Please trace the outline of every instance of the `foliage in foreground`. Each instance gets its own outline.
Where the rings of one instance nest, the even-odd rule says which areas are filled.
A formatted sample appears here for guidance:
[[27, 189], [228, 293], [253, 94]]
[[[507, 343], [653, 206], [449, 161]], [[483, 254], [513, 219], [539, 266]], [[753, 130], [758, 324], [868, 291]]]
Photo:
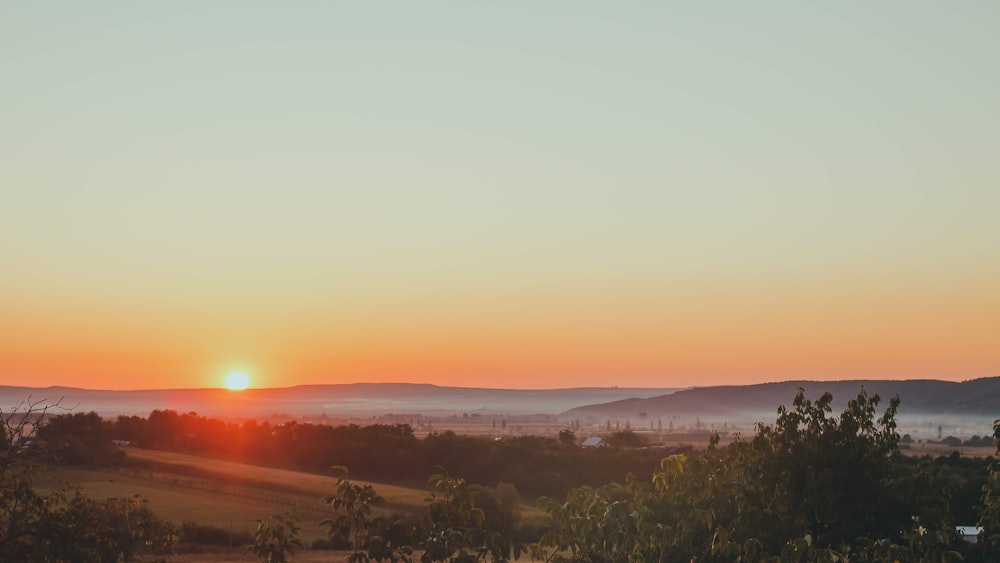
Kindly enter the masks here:
[[[898, 463], [898, 439], [894, 419], [899, 401], [894, 397], [880, 417], [875, 417], [880, 398], [861, 391], [840, 415], [833, 415], [829, 393], [811, 402], [800, 389], [790, 409], [781, 407], [774, 425], [758, 425], [755, 437], [720, 449], [716, 438], [704, 454], [665, 457], [650, 479], [628, 478], [625, 484], [573, 488], [563, 501], [544, 497], [539, 504], [549, 514], [547, 529], [532, 549], [532, 559], [555, 563], [862, 561], [985, 561], [997, 559], [997, 549], [967, 544], [958, 538], [948, 502], [950, 492], [947, 480], [929, 459], [915, 464]], [[417, 548], [424, 550], [419, 561], [461, 563], [480, 561], [506, 562], [518, 557], [524, 547], [490, 528], [463, 481], [441, 471], [430, 478], [433, 488]], [[370, 485], [362, 487], [341, 479], [331, 503], [340, 516], [327, 522], [332, 535], [349, 536], [354, 547], [351, 563], [412, 561], [413, 548], [393, 546], [380, 535], [386, 528], [370, 511], [378, 496]], [[1000, 467], [996, 467], [986, 501], [994, 505], [983, 514], [1000, 514]]]
[[948, 494], [934, 469], [926, 464], [902, 473], [891, 457], [898, 454], [894, 418], [899, 399], [893, 398], [881, 418], [874, 417], [879, 398], [861, 391], [840, 416], [831, 415], [831, 395], [825, 394], [813, 403], [799, 390], [791, 409], [781, 408], [774, 426], [759, 424], [755, 438], [720, 449], [714, 440], [707, 453], [689, 458], [680, 455], [664, 459], [649, 482], [631, 478], [624, 486], [612, 484], [598, 489], [584, 487], [573, 490], [564, 502], [544, 498], [540, 503], [550, 516], [550, 528], [537, 545], [536, 557], [551, 562], [754, 561], [959, 561], [964, 544], [957, 538], [948, 507]]
[[[981, 498], [982, 543], [972, 546], [957, 538], [950, 502], [955, 481], [930, 459], [900, 462], [894, 421], [899, 399], [893, 398], [881, 416], [876, 416], [880, 398], [860, 392], [840, 415], [833, 415], [829, 393], [812, 402], [800, 390], [790, 408], [780, 407], [774, 425], [759, 424], [753, 437], [721, 448], [716, 437], [705, 453], [665, 457], [649, 479], [630, 475], [624, 484], [573, 487], [563, 500], [540, 499], [549, 521], [539, 541], [530, 547], [531, 558], [554, 563], [861, 561], [1000, 561], [1000, 464], [994, 459]], [[27, 441], [40, 426], [47, 406], [24, 404], [0, 418], [0, 561], [130, 561], [142, 552], [169, 549], [178, 541], [171, 526], [148, 513], [136, 499], [92, 500], [71, 487], [42, 496], [32, 488], [37, 468]], [[470, 484], [440, 468], [432, 475], [423, 517], [418, 521], [378, 517], [373, 509], [380, 499], [372, 486], [353, 484], [343, 474], [328, 501], [336, 516], [324, 522], [332, 543], [351, 546], [350, 562], [435, 563], [509, 562], [528, 552], [528, 547], [513, 539], [517, 496], [511, 485], [491, 489]], [[247, 551], [270, 563], [286, 562], [300, 545], [298, 520], [292, 512], [262, 520]], [[57, 425], [48, 435], [57, 457], [69, 461], [83, 451]], [[87, 416], [63, 419], [100, 430]], [[994, 432], [1000, 439], [1000, 422]]]
[[[422, 563], [442, 562], [465, 563], [488, 560], [508, 563], [527, 552], [527, 547], [509, 537], [517, 500], [506, 487], [499, 487], [496, 495], [451, 475], [442, 467], [428, 479], [432, 489], [425, 501], [425, 512], [418, 522], [410, 526], [410, 534], [394, 534], [405, 521], [374, 516], [372, 508], [381, 500], [370, 483], [362, 486], [346, 480], [346, 468], [337, 467], [341, 474], [335, 494], [325, 499], [338, 516], [323, 521], [331, 538], [346, 541], [354, 550], [347, 560], [351, 563], [387, 562], [394, 563], [412, 563], [416, 549], [403, 541], [419, 530], [417, 545], [423, 551], [418, 560]], [[483, 509], [488, 499], [499, 500], [499, 505], [489, 510]]]
[[304, 547], [299, 537], [300, 528], [298, 524], [298, 518], [293, 511], [286, 511], [263, 520], [257, 520], [258, 524], [253, 541], [246, 549], [244, 553], [253, 553], [264, 563], [286, 563], [295, 550]]
[[35, 437], [47, 411], [52, 405], [27, 402], [0, 414], [0, 562], [109, 562], [130, 561], [141, 551], [163, 551], [171, 549], [178, 539], [171, 525], [157, 518], [144, 508], [138, 498], [111, 499], [98, 501], [85, 495], [77, 488], [65, 486], [49, 494], [38, 494], [33, 485], [40, 468], [33, 457], [34, 450], [25, 446]]
[[990, 461], [987, 481], [983, 488], [983, 507], [979, 524], [983, 530], [980, 536], [981, 541], [987, 545], [1000, 551], [1000, 420], [995, 420], [994, 425], [994, 438], [997, 444], [997, 453]]

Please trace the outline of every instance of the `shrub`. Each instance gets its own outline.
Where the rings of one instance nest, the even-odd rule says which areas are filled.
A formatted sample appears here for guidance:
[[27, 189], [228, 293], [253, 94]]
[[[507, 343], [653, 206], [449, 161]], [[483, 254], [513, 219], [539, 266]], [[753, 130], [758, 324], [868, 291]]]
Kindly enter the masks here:
[[235, 532], [215, 526], [199, 524], [194, 522], [187, 521], [182, 523], [179, 533], [180, 541], [187, 544], [227, 546], [242, 546], [252, 544], [253, 538], [248, 532]]

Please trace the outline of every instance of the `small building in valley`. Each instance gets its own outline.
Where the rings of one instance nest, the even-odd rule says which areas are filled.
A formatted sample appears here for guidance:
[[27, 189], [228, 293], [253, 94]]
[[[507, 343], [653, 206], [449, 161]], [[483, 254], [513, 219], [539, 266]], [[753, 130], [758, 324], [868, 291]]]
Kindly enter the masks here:
[[970, 543], [977, 543], [980, 532], [982, 532], [982, 528], [975, 526], [961, 526], [956, 526], [957, 532], [962, 539]]

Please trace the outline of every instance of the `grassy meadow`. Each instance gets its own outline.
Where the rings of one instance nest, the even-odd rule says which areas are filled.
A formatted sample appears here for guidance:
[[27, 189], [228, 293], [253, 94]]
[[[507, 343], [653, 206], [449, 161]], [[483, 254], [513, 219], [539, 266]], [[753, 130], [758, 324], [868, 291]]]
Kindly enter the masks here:
[[[335, 491], [337, 478], [325, 476], [257, 466], [174, 453], [130, 448], [126, 464], [119, 468], [87, 469], [59, 466], [45, 472], [39, 482], [39, 488], [51, 490], [64, 482], [80, 486], [89, 495], [97, 499], [140, 496], [152, 512], [179, 525], [186, 520], [237, 532], [252, 532], [257, 527], [254, 520], [295, 507], [300, 518], [303, 542], [307, 544], [327, 536], [317, 523], [331, 515], [322, 500]], [[421, 508], [427, 495], [426, 491], [376, 483], [375, 487], [386, 501], [378, 510], [385, 512], [414, 512]]]
[[[47, 469], [38, 483], [39, 489], [52, 490], [64, 482], [79, 486], [89, 495], [98, 499], [139, 496], [153, 513], [179, 526], [184, 522], [193, 522], [239, 533], [253, 533], [257, 524], [255, 520], [295, 507], [300, 520], [302, 542], [308, 547], [314, 540], [327, 538], [326, 531], [317, 524], [332, 514], [322, 500], [335, 491], [337, 479], [331, 471], [329, 476], [265, 467], [163, 451], [128, 448], [125, 462], [119, 466], [95, 469], [60, 466]], [[375, 511], [383, 513], [415, 513], [423, 508], [428, 491], [385, 484], [371, 483], [385, 500]], [[208, 548], [206, 553], [185, 553], [166, 557], [170, 563], [197, 563], [253, 560], [252, 556], [243, 556], [242, 549]], [[346, 553], [302, 550], [294, 561], [345, 561]], [[542, 515], [536, 508], [524, 506], [521, 515], [528, 521], [541, 521]], [[358, 485], [369, 482], [354, 480]]]

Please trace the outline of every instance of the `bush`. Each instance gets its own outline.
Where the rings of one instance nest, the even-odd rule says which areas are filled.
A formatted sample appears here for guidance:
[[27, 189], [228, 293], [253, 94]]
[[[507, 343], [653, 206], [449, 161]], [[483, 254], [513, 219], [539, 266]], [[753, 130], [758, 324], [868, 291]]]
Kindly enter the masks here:
[[247, 532], [234, 532], [216, 526], [204, 525], [188, 521], [182, 523], [179, 533], [180, 541], [186, 544], [227, 546], [239, 546], [248, 545], [253, 541], [253, 537]]
[[[38, 435], [49, 409], [58, 407], [59, 403], [32, 402], [28, 400], [7, 410], [0, 409], [0, 534], [0, 562], [17, 561], [132, 561], [139, 553], [164, 553], [172, 551], [177, 539], [172, 524], [158, 518], [143, 507], [139, 497], [115, 498], [99, 501], [87, 496], [77, 487], [65, 485], [45, 495], [35, 488], [38, 469], [34, 449], [25, 446]], [[84, 461], [73, 457], [83, 451], [76, 445], [88, 443], [74, 435], [78, 425], [93, 424], [98, 432], [103, 424], [95, 414], [69, 417], [54, 417], [58, 422], [51, 426], [48, 440], [57, 446], [52, 452], [58, 456], [66, 453], [65, 462]], [[95, 440], [92, 444], [97, 448], [103, 441]]]
[[311, 550], [347, 550], [352, 548], [350, 542], [344, 538], [335, 536], [328, 539], [318, 539], [313, 541], [311, 545]]

